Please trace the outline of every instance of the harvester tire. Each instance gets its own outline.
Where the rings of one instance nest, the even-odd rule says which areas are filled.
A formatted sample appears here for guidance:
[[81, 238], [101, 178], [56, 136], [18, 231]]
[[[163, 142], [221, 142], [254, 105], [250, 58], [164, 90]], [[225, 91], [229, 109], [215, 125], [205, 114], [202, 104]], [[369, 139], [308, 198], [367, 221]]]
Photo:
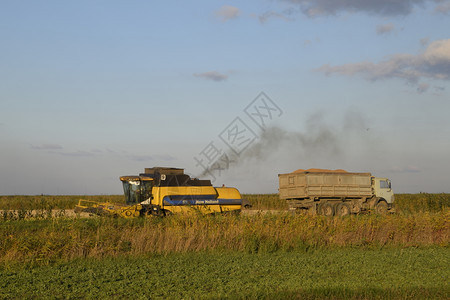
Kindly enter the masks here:
[[155, 216], [162, 217], [165, 215], [163, 210], [158, 206], [155, 206], [151, 207], [151, 215]]

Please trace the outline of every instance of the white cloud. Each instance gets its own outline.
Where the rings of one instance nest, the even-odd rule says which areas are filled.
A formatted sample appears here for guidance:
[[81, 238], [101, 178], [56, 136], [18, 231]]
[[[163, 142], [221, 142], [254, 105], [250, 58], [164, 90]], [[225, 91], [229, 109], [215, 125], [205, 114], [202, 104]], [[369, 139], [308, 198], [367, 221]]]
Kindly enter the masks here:
[[64, 152], [50, 151], [47, 153], [70, 157], [91, 157], [96, 155], [97, 154], [90, 151], [78, 150], [76, 151], [68, 152]]
[[258, 16], [258, 19], [261, 24], [267, 23], [266, 22], [270, 19], [275, 19], [273, 18], [280, 19], [286, 21], [290, 21], [294, 20], [290, 17], [289, 17], [291, 13], [286, 11], [281, 13], [276, 12], [272, 11], [268, 11], [263, 14]]
[[[428, 3], [442, 3], [443, 0], [281, 0], [281, 1], [290, 3], [299, 7], [302, 12], [308, 16], [312, 17], [325, 15], [336, 15], [342, 12], [362, 12], [375, 15], [390, 16], [409, 15], [415, 7], [423, 7]], [[446, 4], [441, 4], [437, 7], [441, 7], [439, 11], [444, 11], [449, 9]]]
[[417, 92], [419, 93], [423, 93], [427, 91], [429, 89], [430, 85], [426, 83], [420, 83], [419, 85], [418, 83]]
[[218, 82], [226, 80], [229, 77], [225, 74], [223, 74], [216, 71], [208, 71], [210, 72], [199, 73], [195, 73], [194, 76], [196, 77], [214, 81]]
[[31, 148], [35, 150], [60, 150], [64, 148], [60, 145], [56, 144], [42, 144], [40, 145], [31, 145]]
[[434, 86], [435, 93], [436, 92], [441, 92], [445, 90], [445, 87], [439, 86]]
[[448, 79], [449, 75], [450, 61], [450, 39], [445, 40], [440, 40], [432, 42], [426, 50], [423, 56], [423, 61], [431, 66], [438, 66], [445, 67], [446, 74], [442, 74], [441, 76], [446, 77], [442, 79]]
[[239, 16], [240, 12], [239, 8], [232, 6], [225, 5], [215, 12], [216, 16], [223, 22], [225, 22], [232, 19], [236, 19]]
[[420, 39], [420, 43], [423, 47], [424, 46], [428, 45], [429, 41], [429, 38], [427, 37]]
[[[386, 17], [405, 16], [411, 14], [416, 9], [425, 9], [428, 4], [435, 5], [435, 12], [447, 14], [450, 10], [450, 0], [277, 0], [287, 5], [287, 8], [280, 12], [272, 11], [268, 11], [258, 16], [260, 23], [264, 23], [273, 18], [281, 19], [286, 21], [290, 21], [294, 20], [294, 15], [300, 13], [312, 18], [322, 16], [335, 16], [344, 13], [364, 13], [370, 15], [374, 15]], [[377, 29], [377, 33], [380, 34], [391, 32], [394, 28], [392, 24], [380, 25]]]
[[403, 167], [398, 166], [394, 166], [394, 167], [387, 171], [394, 173], [420, 173], [421, 171], [421, 169], [419, 167], [415, 166], [401, 166]]
[[450, 11], [450, 1], [447, 1], [443, 3], [437, 6], [436, 5], [435, 11], [439, 13], [448, 14]]
[[94, 156], [100, 153], [97, 151], [87, 151], [83, 150], [71, 151], [63, 151], [64, 148], [61, 145], [57, 144], [42, 144], [40, 145], [31, 145], [31, 149], [36, 150], [41, 150], [45, 151], [50, 154], [61, 155], [59, 156], [76, 157], [87, 157]]
[[63, 151], [63, 147], [59, 145], [55, 144], [43, 144], [37, 146], [31, 145], [31, 148], [37, 150], [45, 150], [49, 154], [62, 156], [67, 157], [89, 157], [110, 155], [110, 156], [128, 159], [130, 160], [142, 162], [155, 160], [160, 161], [171, 161], [175, 159], [173, 156], [165, 154], [159, 154], [145, 155], [139, 154], [129, 153], [125, 151], [118, 151], [107, 149], [104, 151], [100, 149], [84, 150], [75, 150]]
[[395, 29], [395, 26], [391, 23], [387, 23], [389, 24], [381, 24], [377, 26], [376, 31], [378, 35], [387, 34], [391, 32]]
[[172, 161], [176, 159], [172, 156], [168, 155], [129, 155], [128, 158], [135, 161], [142, 162], [155, 160]]
[[396, 54], [391, 56], [387, 59], [378, 63], [368, 62], [361, 62], [348, 64], [337, 66], [324, 65], [315, 70], [330, 75], [334, 74], [343, 75], [359, 75], [368, 80], [374, 81], [382, 79], [395, 78], [403, 79], [409, 83], [419, 85], [418, 91], [424, 91], [429, 88], [423, 84], [421, 87], [418, 81], [424, 78], [442, 80], [450, 80], [450, 39], [434, 41], [430, 44], [423, 53], [417, 55], [405, 54]]

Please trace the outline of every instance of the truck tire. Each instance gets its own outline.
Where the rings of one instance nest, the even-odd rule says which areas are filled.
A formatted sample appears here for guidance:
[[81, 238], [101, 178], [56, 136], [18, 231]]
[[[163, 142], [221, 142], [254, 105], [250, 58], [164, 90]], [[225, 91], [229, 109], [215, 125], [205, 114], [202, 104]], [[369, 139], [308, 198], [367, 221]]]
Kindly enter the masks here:
[[388, 211], [388, 205], [386, 201], [382, 200], [380, 200], [377, 204], [375, 208], [375, 212], [378, 214], [382, 215], [386, 215]]
[[320, 203], [318, 207], [318, 213], [319, 215], [328, 216], [334, 216], [335, 212], [334, 211], [334, 207], [328, 202], [323, 202], [325, 203]]
[[338, 203], [336, 207], [335, 214], [338, 216], [344, 216], [349, 215], [351, 214], [351, 210], [349, 205], [347, 203], [341, 202], [342, 203]]

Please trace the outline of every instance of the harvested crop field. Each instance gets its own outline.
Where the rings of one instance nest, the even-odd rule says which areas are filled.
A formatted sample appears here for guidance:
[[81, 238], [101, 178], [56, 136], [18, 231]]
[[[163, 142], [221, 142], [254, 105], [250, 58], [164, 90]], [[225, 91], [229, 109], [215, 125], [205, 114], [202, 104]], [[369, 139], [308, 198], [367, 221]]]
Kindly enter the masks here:
[[[288, 213], [276, 195], [244, 195], [254, 204], [253, 209], [240, 215], [175, 215], [164, 218], [157, 217], [129, 219], [102, 217], [87, 218], [68, 215], [79, 196], [0, 196], [0, 208], [9, 212], [0, 214], [0, 298], [44, 298], [50, 294], [58, 298], [130, 298], [231, 298], [372, 299], [396, 298], [409, 299], [447, 299], [450, 273], [447, 268], [449, 260], [450, 212], [448, 194], [405, 194], [397, 197], [398, 213], [386, 215], [365, 214], [340, 217], [308, 216]], [[122, 201], [121, 197], [100, 196], [101, 201]], [[31, 210], [38, 215], [26, 216]], [[93, 196], [88, 200], [99, 200]]]

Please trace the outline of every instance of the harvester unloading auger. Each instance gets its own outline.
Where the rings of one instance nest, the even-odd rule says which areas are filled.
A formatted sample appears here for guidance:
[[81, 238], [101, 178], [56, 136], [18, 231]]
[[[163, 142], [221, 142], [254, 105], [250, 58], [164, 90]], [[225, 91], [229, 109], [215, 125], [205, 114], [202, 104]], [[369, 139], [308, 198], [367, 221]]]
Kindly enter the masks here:
[[111, 215], [124, 217], [128, 218], [141, 216], [152, 215], [161, 216], [174, 213], [185, 213], [195, 211], [203, 214], [236, 211], [240, 211], [242, 206], [243, 200], [240, 193], [236, 188], [226, 187], [213, 187], [210, 180], [200, 180], [196, 178], [192, 178], [188, 175], [184, 173], [184, 169], [174, 168], [155, 167], [153, 168], [145, 168], [145, 171], [137, 176], [125, 176], [119, 177], [123, 184], [126, 204], [108, 203], [100, 203], [92, 201], [80, 200], [75, 209], [76, 212], [87, 212], [102, 215]]

